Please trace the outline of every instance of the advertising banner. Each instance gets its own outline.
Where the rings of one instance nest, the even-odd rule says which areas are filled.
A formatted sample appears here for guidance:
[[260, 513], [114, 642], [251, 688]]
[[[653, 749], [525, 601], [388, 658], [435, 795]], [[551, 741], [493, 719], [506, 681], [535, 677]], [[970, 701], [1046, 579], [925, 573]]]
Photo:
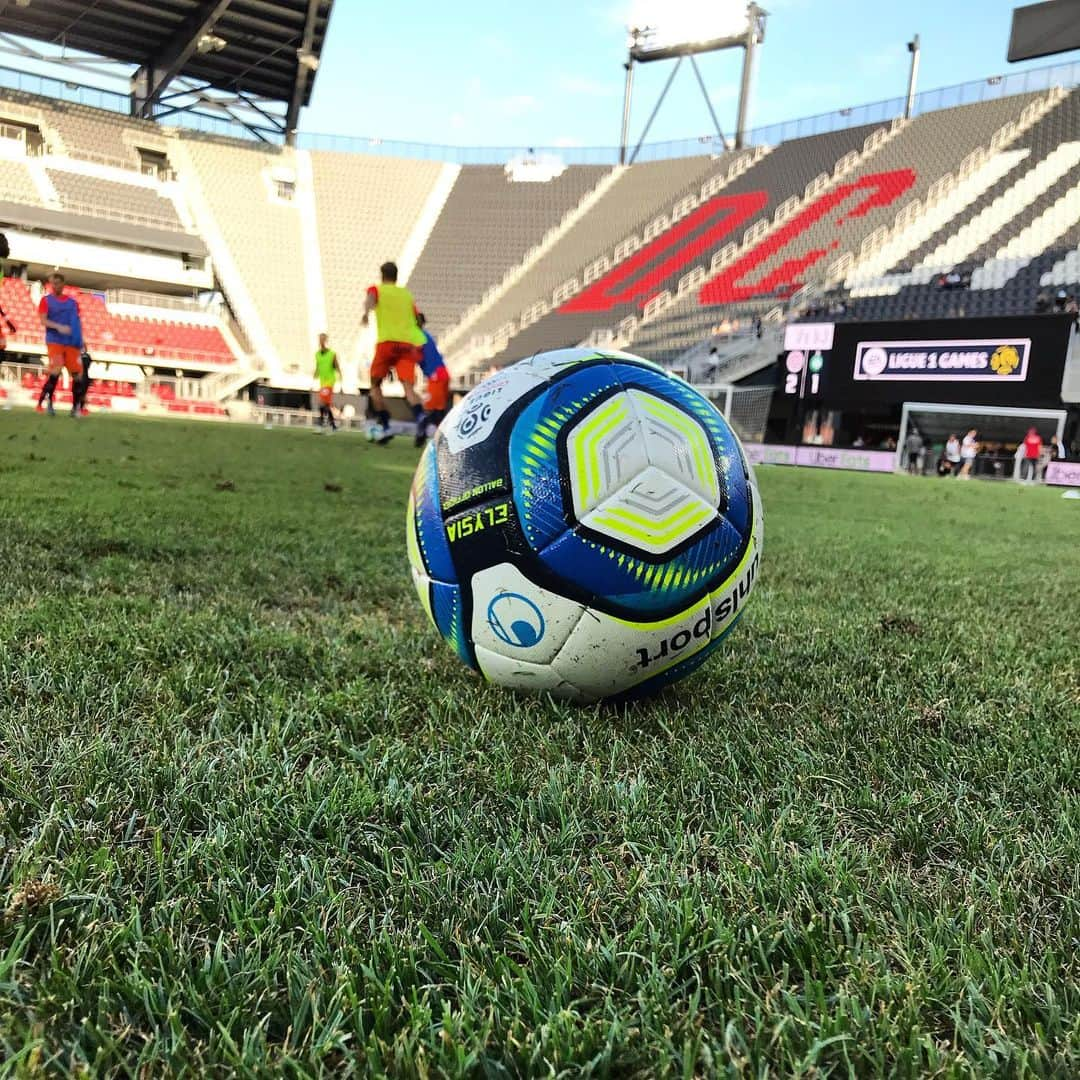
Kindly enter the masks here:
[[886, 341], [860, 341], [856, 348], [853, 377], [857, 381], [879, 381], [892, 380], [915, 381], [938, 380], [942, 381], [1001, 380], [1023, 382], [1027, 376], [1031, 347], [1031, 338], [987, 339], [961, 339], [942, 340]]
[[774, 464], [875, 472], [892, 472], [895, 467], [895, 452], [812, 446], [794, 446], [747, 443], [743, 447], [752, 465]]
[[1080, 462], [1058, 461], [1049, 462], [1046, 469], [1045, 482], [1049, 485], [1056, 485], [1074, 487], [1080, 487]]

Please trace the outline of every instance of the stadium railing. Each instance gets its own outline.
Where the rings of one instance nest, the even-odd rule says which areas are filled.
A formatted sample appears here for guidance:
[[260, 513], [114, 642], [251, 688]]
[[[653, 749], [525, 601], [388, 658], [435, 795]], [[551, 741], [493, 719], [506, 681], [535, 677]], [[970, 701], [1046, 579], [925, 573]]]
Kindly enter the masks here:
[[[568, 164], [617, 164], [619, 153], [618, 147], [552, 147], [538, 146], [466, 147], [366, 137], [300, 132], [297, 144], [301, 149], [332, 150], [362, 154], [410, 158], [423, 158], [465, 164], [502, 164], [517, 156], [555, 154]], [[1080, 85], [1080, 60], [995, 76], [920, 92], [914, 100], [914, 115], [997, 98], [1046, 90], [1058, 85], [1067, 89]], [[904, 113], [905, 99], [900, 96], [758, 127], [751, 130], [747, 141], [753, 145], [773, 145], [781, 141], [894, 119]], [[0, 87], [123, 114], [130, 112], [130, 99], [124, 94], [0, 66]], [[175, 113], [162, 122], [164, 126], [179, 127], [213, 136], [222, 136], [252, 143], [256, 137], [241, 125], [197, 110]], [[697, 155], [726, 149], [716, 135], [702, 136], [642, 145], [637, 161], [645, 161]]]

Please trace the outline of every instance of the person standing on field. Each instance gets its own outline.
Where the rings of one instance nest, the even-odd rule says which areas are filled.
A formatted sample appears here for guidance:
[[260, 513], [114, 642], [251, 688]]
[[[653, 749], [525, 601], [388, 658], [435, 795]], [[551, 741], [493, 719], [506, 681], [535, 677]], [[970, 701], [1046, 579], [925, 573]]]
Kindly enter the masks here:
[[328, 347], [328, 334], [324, 333], [319, 335], [319, 347], [316, 353], [314, 376], [318, 383], [319, 407], [319, 427], [324, 428], [330, 432], [335, 432], [337, 428], [333, 410], [333, 398], [335, 386], [341, 381], [341, 369], [336, 352]]
[[955, 476], [959, 475], [959, 469], [961, 461], [961, 444], [957, 434], [950, 434], [946, 443], [944, 457], [948, 467], [947, 474]]
[[1029, 483], [1034, 482], [1037, 477], [1039, 462], [1043, 447], [1043, 442], [1036, 428], [1032, 426], [1028, 430], [1023, 443], [1023, 456], [1021, 460], [1021, 479]]
[[85, 345], [78, 302], [73, 296], [65, 293], [66, 281], [62, 273], [57, 272], [50, 275], [49, 284], [51, 291], [42, 296], [38, 309], [42, 327], [45, 331], [47, 352], [46, 363], [48, 377], [39, 396], [36, 410], [41, 412], [46, 401], [49, 416], [55, 413], [53, 398], [62, 371], [66, 369], [72, 381], [73, 400], [71, 414], [74, 419], [80, 417], [83, 403], [80, 393], [82, 366], [81, 358]]
[[909, 474], [914, 475], [921, 475], [923, 470], [923, 462], [924, 442], [917, 429], [912, 427], [906, 437], [905, 442], [906, 467]]
[[970, 479], [978, 451], [977, 429], [970, 429], [961, 443], [960, 454], [963, 463], [960, 472], [960, 478]]
[[392, 437], [389, 428], [390, 417], [381, 387], [383, 381], [393, 370], [401, 383], [415, 422], [419, 423], [423, 410], [415, 388], [416, 368], [420, 361], [426, 339], [417, 321], [418, 312], [411, 291], [397, 284], [398, 270], [397, 264], [389, 260], [380, 267], [381, 283], [368, 288], [361, 325], [367, 327], [372, 311], [376, 319], [377, 343], [370, 371], [370, 402], [383, 433], [379, 445], [387, 445]]

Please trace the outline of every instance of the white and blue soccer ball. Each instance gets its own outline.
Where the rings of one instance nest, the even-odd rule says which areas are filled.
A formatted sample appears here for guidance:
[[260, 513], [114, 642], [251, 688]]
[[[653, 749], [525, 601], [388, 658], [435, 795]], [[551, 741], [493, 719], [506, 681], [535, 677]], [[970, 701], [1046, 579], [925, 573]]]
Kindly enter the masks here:
[[408, 508], [407, 545], [413, 577], [424, 610], [462, 661], [496, 683], [585, 702], [649, 694], [690, 674], [716, 650], [741, 617], [757, 578], [762, 550], [763, 514], [754, 476], [735, 434], [712, 404], [689, 385], [646, 360], [624, 353], [577, 348], [542, 353], [504, 369], [470, 392], [445, 419], [417, 468]]

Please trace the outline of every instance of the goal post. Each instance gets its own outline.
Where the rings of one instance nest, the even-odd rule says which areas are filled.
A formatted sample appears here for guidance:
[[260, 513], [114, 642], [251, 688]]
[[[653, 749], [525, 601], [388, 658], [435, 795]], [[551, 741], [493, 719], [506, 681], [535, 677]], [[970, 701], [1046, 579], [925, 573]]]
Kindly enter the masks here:
[[694, 387], [710, 400], [722, 414], [742, 441], [754, 443], [763, 441], [775, 388], [771, 386], [760, 386], [740, 387], [729, 384], [698, 385]]

